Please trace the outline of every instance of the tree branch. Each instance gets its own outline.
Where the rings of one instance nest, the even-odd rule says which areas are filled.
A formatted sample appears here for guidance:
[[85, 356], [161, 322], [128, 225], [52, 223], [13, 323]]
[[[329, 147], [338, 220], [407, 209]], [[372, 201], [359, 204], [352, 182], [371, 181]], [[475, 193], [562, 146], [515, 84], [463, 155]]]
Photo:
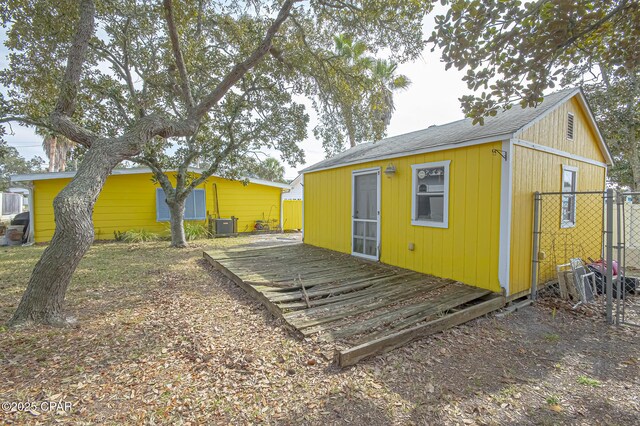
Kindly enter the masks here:
[[124, 107], [118, 98], [112, 93], [108, 93], [107, 95], [111, 100], [114, 104], [120, 115], [127, 125], [131, 125], [133, 123], [132, 122]]
[[35, 127], [47, 129], [56, 133], [56, 129], [47, 123], [26, 117], [20, 116], [5, 116], [0, 118], [0, 123], [5, 123], [10, 124], [8, 123], [14, 122], [21, 123], [25, 125], [30, 125]]
[[195, 188], [202, 183], [217, 171], [221, 163], [233, 150], [237, 148], [240, 144], [236, 142], [232, 131], [230, 131], [230, 142], [221, 153], [217, 155], [215, 159], [209, 167], [200, 174], [200, 177], [192, 181], [186, 189], [190, 191]]
[[165, 192], [165, 196], [168, 198], [174, 196], [175, 190], [167, 176], [163, 172], [161, 164], [154, 158], [142, 155], [144, 156], [131, 159], [138, 163], [146, 165], [150, 168], [155, 178]]
[[122, 47], [123, 55], [123, 68], [125, 76], [125, 80], [131, 96], [134, 103], [138, 109], [138, 116], [143, 117], [147, 114], [144, 108], [141, 104], [134, 86], [133, 79], [131, 73], [129, 59], [129, 53], [128, 32], [130, 24], [130, 17], [126, 21], [124, 30], [125, 36], [123, 39]]
[[276, 18], [267, 31], [261, 43], [247, 59], [236, 65], [233, 68], [216, 87], [212, 92], [205, 96], [195, 109], [195, 117], [200, 120], [228, 91], [238, 81], [250, 70], [270, 51], [273, 39], [280, 28], [289, 16], [294, 4], [302, 0], [286, 0], [280, 10]]
[[598, 29], [613, 17], [617, 14], [622, 12], [628, 5], [628, 0], [622, 0], [619, 4], [608, 13], [600, 19], [596, 21], [590, 25], [585, 29], [569, 38], [558, 46], [557, 45], [556, 50], [560, 50], [564, 49], [583, 37], [592, 32]]
[[165, 13], [165, 17], [171, 42], [173, 55], [180, 76], [182, 93], [188, 110], [191, 111], [195, 104], [188, 79], [188, 75], [182, 52], [180, 45], [179, 37], [174, 18], [172, 0], [164, 0], [163, 2]]
[[89, 42], [94, 33], [95, 27], [95, 5], [93, 0], [82, 0], [80, 4], [80, 15], [77, 26], [77, 30], [70, 48], [65, 72], [56, 106], [50, 117], [52, 125], [57, 131], [72, 140], [87, 147], [91, 146], [97, 135], [81, 126], [72, 122], [69, 118], [75, 110], [83, 64], [86, 58]]

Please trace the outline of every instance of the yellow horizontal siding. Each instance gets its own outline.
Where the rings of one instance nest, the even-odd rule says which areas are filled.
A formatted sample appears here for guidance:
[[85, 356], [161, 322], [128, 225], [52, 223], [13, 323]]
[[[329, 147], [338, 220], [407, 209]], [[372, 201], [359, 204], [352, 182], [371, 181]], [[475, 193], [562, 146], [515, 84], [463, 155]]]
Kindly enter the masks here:
[[283, 205], [283, 230], [298, 230], [302, 228], [302, 200], [284, 200]]
[[238, 232], [249, 232], [253, 231], [257, 220], [268, 221], [273, 228], [279, 223], [280, 217], [280, 202], [282, 190], [278, 188], [255, 184], [251, 184], [244, 186], [241, 182], [218, 179], [215, 182], [218, 188], [218, 199], [220, 214], [221, 218], [234, 216], [238, 218]]
[[[113, 239], [115, 231], [122, 232], [133, 229], [143, 229], [156, 233], [169, 235], [168, 222], [156, 222], [156, 186], [151, 179], [151, 173], [146, 174], [118, 175], [109, 176], [95, 206], [93, 216], [96, 239]], [[238, 230], [242, 232], [253, 231], [256, 220], [272, 219], [279, 224], [280, 198], [282, 190], [279, 188], [251, 183], [245, 186], [240, 182], [212, 177], [198, 187], [205, 190], [207, 215], [216, 216], [214, 183], [217, 187], [218, 203], [221, 217], [238, 217]], [[53, 199], [71, 179], [53, 179], [34, 181], [34, 201], [35, 241], [46, 242], [52, 238], [55, 227], [53, 208]], [[174, 176], [170, 176], [170, 180], [175, 184]], [[193, 221], [203, 223], [204, 221]]]
[[[392, 162], [397, 170], [393, 177], [381, 176], [381, 262], [455, 280], [494, 291], [500, 291], [498, 276], [501, 157], [492, 154], [492, 149], [501, 149], [501, 142], [491, 143], [356, 165], [305, 174], [304, 197], [304, 211], [305, 243], [347, 253], [351, 252], [351, 213], [352, 171], [379, 166], [383, 170]], [[411, 164], [450, 160], [449, 227], [445, 229], [411, 225], [412, 174]], [[408, 250], [409, 242], [414, 244], [414, 251]]]
[[[519, 146], [514, 146], [512, 230], [511, 245], [511, 275], [510, 279], [511, 295], [530, 289], [531, 277], [534, 192], [560, 192], [562, 183], [562, 165], [578, 167], [577, 191], [604, 191], [605, 168], [598, 166]], [[544, 196], [542, 206], [545, 236], [539, 251], [545, 252], [548, 256], [560, 247], [551, 248], [548, 244], [559, 244], [567, 238], [579, 248], [582, 256], [599, 257], [601, 241], [599, 213], [598, 196], [585, 196], [579, 195], [576, 204], [576, 228], [560, 228], [560, 196]], [[542, 283], [555, 275], [553, 260], [548, 257], [540, 277]]]

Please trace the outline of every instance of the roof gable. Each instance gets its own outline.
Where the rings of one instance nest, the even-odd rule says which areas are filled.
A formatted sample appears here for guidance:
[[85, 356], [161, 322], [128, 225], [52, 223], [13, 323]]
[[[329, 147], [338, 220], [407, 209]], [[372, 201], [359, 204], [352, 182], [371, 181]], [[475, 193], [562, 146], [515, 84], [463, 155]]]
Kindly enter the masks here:
[[559, 107], [572, 99], [575, 99], [585, 119], [584, 121], [592, 133], [595, 138], [597, 146], [608, 166], [610, 166], [614, 163], [612, 155], [601, 133], [598, 125], [584, 93], [581, 88], [576, 88], [571, 95], [563, 102], [542, 114], [536, 119], [524, 126], [515, 133], [515, 137], [517, 137], [527, 130], [546, 118]]

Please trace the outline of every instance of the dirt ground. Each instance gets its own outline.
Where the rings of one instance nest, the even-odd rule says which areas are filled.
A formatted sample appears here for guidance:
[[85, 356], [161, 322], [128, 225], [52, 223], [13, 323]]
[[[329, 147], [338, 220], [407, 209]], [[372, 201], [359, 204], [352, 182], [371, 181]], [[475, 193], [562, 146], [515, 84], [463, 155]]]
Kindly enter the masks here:
[[[490, 315], [343, 370], [338, 370], [320, 355], [320, 348], [311, 342], [300, 341], [289, 335], [269, 313], [201, 259], [202, 250], [223, 245], [268, 244], [268, 238], [244, 238], [198, 242], [183, 250], [168, 249], [165, 242], [139, 244], [107, 243], [94, 245], [80, 266], [67, 295], [67, 311], [78, 319], [77, 327], [64, 329], [44, 327], [0, 331], [0, 402], [31, 403], [31, 411], [4, 410], [0, 414], [0, 424], [278, 424], [352, 424], [515, 425], [594, 424], [623, 425], [640, 424], [640, 330], [632, 327], [608, 327], [601, 317], [573, 311], [551, 299], [505, 316]], [[18, 302], [32, 268], [44, 247], [0, 248], [0, 324], [9, 319]], [[41, 403], [50, 401], [71, 403], [71, 410], [41, 409]]]

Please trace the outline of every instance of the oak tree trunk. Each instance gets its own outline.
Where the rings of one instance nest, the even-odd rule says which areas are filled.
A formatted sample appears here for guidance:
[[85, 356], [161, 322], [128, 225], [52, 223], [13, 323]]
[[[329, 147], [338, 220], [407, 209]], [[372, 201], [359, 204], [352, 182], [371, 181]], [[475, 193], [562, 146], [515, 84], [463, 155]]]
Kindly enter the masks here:
[[180, 200], [173, 200], [171, 201], [167, 200], [167, 204], [169, 205], [170, 215], [171, 241], [171, 247], [183, 248], [187, 246], [186, 238], [184, 230], [184, 221], [185, 199]]
[[[30, 321], [55, 325], [63, 325], [67, 323], [63, 308], [67, 288], [78, 265], [94, 240], [92, 216], [94, 206], [108, 175], [119, 162], [139, 154], [143, 145], [156, 136], [165, 138], [195, 135], [202, 119], [244, 75], [263, 59], [271, 49], [273, 38], [288, 17], [296, 1], [286, 0], [275, 19], [267, 30], [262, 41], [244, 61], [237, 63], [211, 91], [205, 94], [198, 104], [194, 103], [184, 62], [178, 41], [178, 31], [175, 24], [171, 0], [164, 0], [166, 19], [174, 57], [181, 79], [181, 86], [188, 113], [185, 119], [173, 120], [161, 114], [142, 114], [121, 136], [109, 139], [101, 138], [96, 134], [71, 120], [75, 110], [81, 77], [90, 41], [95, 29], [95, 5], [93, 0], [81, 0], [79, 8], [79, 18], [75, 35], [71, 44], [56, 106], [50, 116], [51, 123], [57, 132], [88, 148], [84, 158], [73, 179], [54, 199], [54, 212], [56, 227], [52, 240], [33, 270], [26, 290], [10, 322], [13, 326]], [[184, 230], [181, 226], [184, 208], [184, 201], [176, 219], [172, 219], [171, 227], [177, 231], [175, 239], [184, 243]]]
[[120, 162], [122, 158], [109, 151], [109, 144], [96, 144], [88, 150], [73, 180], [53, 199], [56, 227], [52, 240], [33, 270], [26, 290], [9, 324], [16, 325], [30, 321], [60, 326], [68, 323], [64, 313], [64, 301], [67, 288], [80, 261], [90, 247], [94, 239], [94, 231], [92, 219], [93, 208], [107, 177], [115, 166]]

